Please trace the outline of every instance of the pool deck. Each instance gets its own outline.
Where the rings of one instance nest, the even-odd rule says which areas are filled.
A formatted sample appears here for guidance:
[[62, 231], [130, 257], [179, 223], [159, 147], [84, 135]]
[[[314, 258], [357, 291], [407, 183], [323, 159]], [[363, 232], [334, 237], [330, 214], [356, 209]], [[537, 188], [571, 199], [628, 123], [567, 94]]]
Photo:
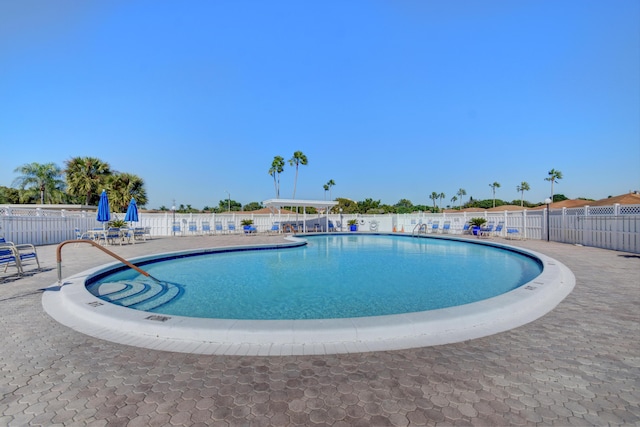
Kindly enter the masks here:
[[[130, 426], [165, 425], [395, 425], [640, 425], [640, 255], [541, 241], [506, 241], [495, 237], [494, 241], [541, 252], [567, 265], [577, 277], [574, 291], [549, 314], [514, 330], [459, 343], [405, 350], [314, 356], [284, 356], [280, 357], [199, 355], [151, 350], [112, 343], [81, 334], [52, 320], [41, 307], [42, 290], [57, 281], [55, 246], [37, 247], [43, 269], [35, 272], [29, 263], [24, 277], [0, 272], [0, 372], [0, 425], [126, 425]], [[283, 237], [262, 235], [161, 238], [110, 249], [125, 258], [192, 248], [278, 242]], [[112, 260], [105, 254], [86, 245], [66, 245], [62, 251], [64, 278]]]

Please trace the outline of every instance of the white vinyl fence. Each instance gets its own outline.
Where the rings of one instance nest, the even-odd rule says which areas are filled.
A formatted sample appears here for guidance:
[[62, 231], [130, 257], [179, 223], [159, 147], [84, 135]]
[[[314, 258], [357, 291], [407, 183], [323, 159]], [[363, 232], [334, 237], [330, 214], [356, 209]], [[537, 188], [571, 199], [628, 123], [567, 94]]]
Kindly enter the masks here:
[[[424, 223], [429, 231], [437, 220], [440, 231], [446, 221], [450, 225], [449, 234], [461, 234], [464, 225], [472, 218], [480, 216], [495, 224], [503, 223], [502, 237], [508, 228], [517, 228], [522, 239], [538, 239], [591, 246], [640, 254], [640, 205], [617, 205], [551, 210], [547, 216], [547, 210], [533, 210], [469, 213], [465, 212], [436, 214], [427, 213], [372, 215], [351, 215], [331, 214], [328, 218], [324, 215], [310, 214], [287, 215], [238, 213], [208, 214], [182, 214], [170, 212], [154, 213], [140, 212], [140, 221], [131, 225], [149, 228], [151, 237], [178, 235], [202, 234], [203, 226], [208, 223], [212, 233], [216, 233], [216, 224], [221, 225], [223, 234], [228, 232], [229, 224], [235, 225], [237, 232], [242, 233], [241, 220], [250, 218], [259, 232], [269, 232], [274, 223], [297, 223], [301, 229], [326, 231], [329, 219], [337, 231], [349, 231], [348, 221], [355, 218], [358, 222], [358, 230], [368, 232], [395, 232], [411, 234]], [[86, 230], [103, 225], [95, 220], [96, 212], [58, 209], [30, 208], [26, 205], [0, 205], [0, 236], [9, 241], [39, 245], [57, 244], [63, 241], [75, 238], [75, 229]], [[174, 234], [173, 223], [179, 224], [180, 231]], [[120, 219], [124, 218], [124, 213], [114, 215]], [[196, 232], [188, 231], [191, 225]]]

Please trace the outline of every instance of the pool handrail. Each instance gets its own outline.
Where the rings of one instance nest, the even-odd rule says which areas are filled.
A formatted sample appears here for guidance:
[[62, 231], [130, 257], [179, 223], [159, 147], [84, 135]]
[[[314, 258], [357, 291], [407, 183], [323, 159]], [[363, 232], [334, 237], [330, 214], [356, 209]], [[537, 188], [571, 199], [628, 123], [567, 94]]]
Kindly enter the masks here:
[[61, 251], [63, 246], [67, 244], [74, 243], [86, 243], [90, 244], [123, 263], [127, 266], [137, 271], [143, 275], [150, 278], [159, 283], [161, 283], [161, 281], [151, 275], [147, 272], [141, 269], [120, 256], [105, 248], [98, 243], [94, 241], [85, 239], [75, 239], [73, 240], [67, 240], [62, 242], [57, 246], [56, 251], [57, 270], [58, 276], [58, 285], [62, 284], [61, 283], [62, 275], [62, 256]]

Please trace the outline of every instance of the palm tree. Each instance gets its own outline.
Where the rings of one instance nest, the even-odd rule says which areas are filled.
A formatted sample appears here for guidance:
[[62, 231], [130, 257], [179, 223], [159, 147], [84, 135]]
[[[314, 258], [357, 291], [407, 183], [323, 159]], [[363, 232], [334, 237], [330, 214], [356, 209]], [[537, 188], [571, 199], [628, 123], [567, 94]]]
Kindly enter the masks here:
[[465, 196], [467, 194], [465, 189], [461, 188], [460, 188], [457, 193], [457, 195], [460, 199], [460, 206], [458, 207], [461, 207], [462, 200], [462, 196]]
[[327, 182], [326, 186], [327, 184], [330, 194], [330, 200], [332, 200], [331, 190], [332, 189], [330, 188], [337, 184], [335, 182], [333, 179], [331, 179]]
[[439, 199], [439, 195], [438, 193], [434, 191], [434, 193], [433, 191], [429, 197], [433, 202], [433, 211], [435, 212], [437, 208], [436, 207], [436, 200]]
[[455, 206], [455, 202], [458, 200], [457, 196], [454, 195], [451, 199], [450, 201], [451, 201], [453, 206]]
[[442, 201], [446, 196], [443, 192], [439, 193], [438, 197], [440, 200], [440, 204], [439, 209], [442, 210]]
[[329, 191], [329, 187], [330, 188], [328, 184], [324, 184], [323, 186], [324, 192], [324, 198], [326, 201], [326, 192]]
[[500, 188], [500, 184], [498, 182], [494, 182], [494, 183], [488, 185], [491, 187], [492, 187], [493, 195], [493, 206], [495, 209], [495, 193], [497, 188]]
[[275, 156], [272, 162], [271, 167], [269, 170], [269, 175], [273, 176], [276, 198], [279, 198], [280, 184], [280, 174], [283, 172], [285, 163], [284, 158], [280, 156]]
[[524, 191], [529, 191], [530, 189], [530, 187], [528, 183], [524, 181], [517, 186], [517, 191], [520, 192], [521, 192], [521, 207], [523, 207]]
[[40, 164], [35, 162], [15, 168], [14, 172], [23, 174], [15, 179], [13, 185], [18, 187], [24, 191], [28, 186], [31, 193], [38, 191], [40, 192], [40, 203], [44, 204], [46, 199], [49, 203], [58, 202], [64, 200], [64, 181], [61, 179], [62, 175], [62, 171], [60, 167], [53, 163]]
[[559, 182], [557, 181], [563, 178], [562, 173], [561, 171], [553, 169], [551, 169], [548, 173], [549, 176], [544, 179], [551, 182], [551, 200], [553, 203], [554, 191], [554, 183], [555, 183]]
[[125, 212], [130, 202], [131, 198], [135, 198], [137, 205], [142, 206], [148, 202], [146, 192], [144, 188], [144, 181], [139, 177], [133, 174], [125, 173], [116, 173], [109, 177], [105, 186], [109, 192], [109, 200], [115, 211]]
[[107, 176], [111, 175], [110, 165], [96, 158], [90, 157], [77, 157], [66, 161], [66, 177], [68, 188], [68, 193], [75, 196], [81, 196], [85, 197], [85, 204], [88, 205], [93, 201], [97, 201], [101, 187], [105, 185]]
[[304, 165], [308, 165], [308, 160], [306, 156], [300, 151], [295, 151], [292, 158], [288, 161], [291, 166], [295, 165], [296, 169], [295, 179], [294, 183], [293, 196], [292, 198], [295, 199], [296, 188], [297, 184], [298, 172], [298, 168], [300, 164]]

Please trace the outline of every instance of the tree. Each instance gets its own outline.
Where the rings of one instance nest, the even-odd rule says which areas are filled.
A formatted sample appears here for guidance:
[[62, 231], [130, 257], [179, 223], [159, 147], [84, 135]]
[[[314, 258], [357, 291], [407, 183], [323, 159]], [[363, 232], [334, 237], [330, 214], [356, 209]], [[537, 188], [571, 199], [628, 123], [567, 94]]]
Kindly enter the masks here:
[[259, 202], [251, 202], [243, 206], [242, 210], [245, 211], [255, 211], [263, 208], [262, 204]]
[[445, 193], [441, 192], [442, 193], [439, 193], [438, 197], [440, 200], [440, 202], [439, 209], [442, 210], [442, 200], [446, 197]]
[[555, 183], [559, 182], [557, 181], [563, 178], [562, 173], [561, 171], [553, 169], [551, 169], [548, 173], [549, 176], [544, 179], [551, 182], [551, 194], [550, 198], [553, 202], [554, 194], [554, 183]]
[[296, 188], [297, 186], [298, 173], [299, 165], [307, 165], [308, 161], [307, 157], [300, 151], [295, 151], [292, 158], [288, 161], [291, 166], [295, 165], [296, 170], [294, 184], [293, 194], [292, 198], [295, 199]]
[[457, 196], [454, 195], [451, 199], [452, 200], [450, 200], [453, 206], [455, 207], [455, 203], [458, 199]]
[[434, 191], [434, 193], [433, 191], [429, 197], [433, 202], [433, 211], [435, 212], [437, 208], [436, 207], [436, 200], [439, 199], [439, 193], [438, 193]]
[[216, 212], [220, 213], [225, 212], [229, 210], [232, 211], [241, 211], [242, 207], [241, 203], [234, 200], [229, 199], [219, 200], [219, 205]]
[[146, 205], [148, 201], [144, 185], [144, 181], [139, 177], [133, 174], [127, 173], [114, 173], [107, 178], [105, 186], [109, 194], [109, 201], [114, 210], [121, 212], [126, 212], [131, 198], [135, 198], [136, 202], [139, 207]]
[[517, 186], [517, 191], [520, 192], [521, 192], [521, 207], [524, 207], [524, 191], [529, 191], [530, 189], [530, 187], [528, 183], [524, 181]]
[[495, 197], [496, 189], [499, 188], [500, 188], [500, 184], [498, 182], [494, 182], [494, 183], [488, 185], [492, 188], [493, 194], [493, 207], [495, 207], [496, 206], [495, 201]]
[[23, 174], [15, 179], [13, 185], [18, 187], [22, 190], [27, 190], [26, 193], [21, 194], [21, 198], [37, 192], [39, 192], [40, 203], [44, 204], [46, 199], [47, 203], [61, 202], [64, 198], [64, 181], [61, 179], [62, 175], [62, 171], [60, 167], [53, 163], [40, 164], [35, 162], [15, 168], [14, 172]]
[[330, 188], [328, 184], [324, 184], [323, 186], [324, 192], [324, 198], [326, 201], [326, 192], [329, 191], [329, 187]]
[[330, 195], [330, 200], [332, 199], [331, 190], [332, 187], [336, 185], [334, 180], [332, 179], [331, 179], [327, 182], [326, 186], [328, 187]]
[[275, 156], [272, 162], [271, 167], [269, 170], [269, 174], [273, 177], [276, 196], [276, 198], [279, 198], [280, 188], [280, 174], [283, 172], [285, 163], [284, 158], [280, 156]]
[[457, 195], [460, 199], [460, 203], [459, 207], [461, 207], [462, 200], [462, 196], [465, 196], [467, 194], [465, 189], [461, 188], [460, 188], [457, 193]]
[[66, 178], [68, 189], [68, 193], [74, 196], [81, 196], [85, 198], [85, 204], [88, 205], [92, 203], [97, 204], [102, 187], [106, 184], [106, 179], [111, 173], [110, 165], [96, 158], [90, 157], [77, 157], [66, 161]]

